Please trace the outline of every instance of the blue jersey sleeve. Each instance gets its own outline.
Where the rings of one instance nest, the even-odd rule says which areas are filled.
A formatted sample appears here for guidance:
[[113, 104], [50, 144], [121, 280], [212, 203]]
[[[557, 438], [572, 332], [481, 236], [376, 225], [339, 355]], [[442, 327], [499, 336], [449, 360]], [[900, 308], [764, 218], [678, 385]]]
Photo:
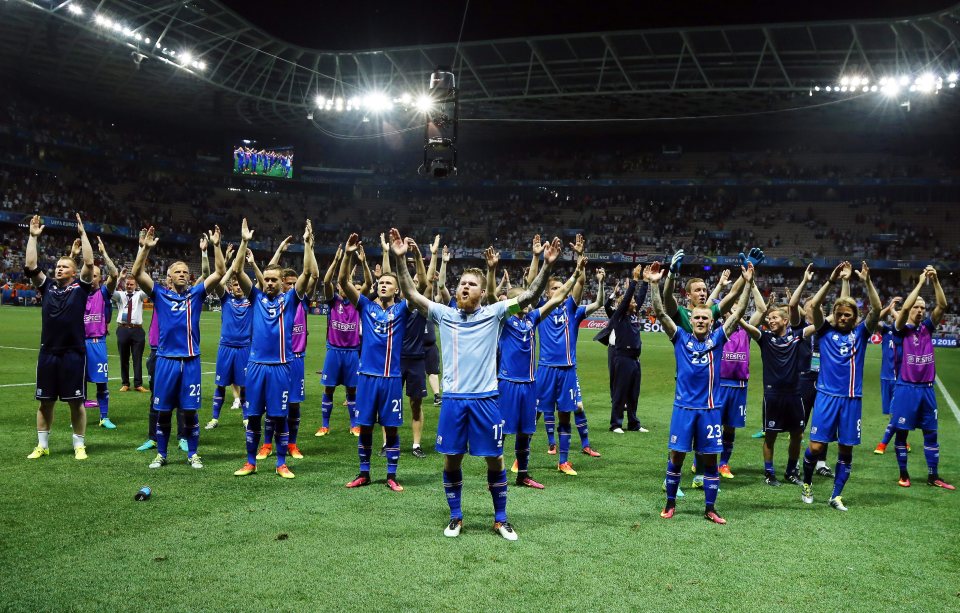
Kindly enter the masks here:
[[581, 322], [586, 318], [586, 307], [581, 306], [576, 309], [574, 316], [574, 321], [577, 325]]
[[931, 333], [935, 332], [937, 327], [930, 317], [926, 317], [923, 321], [921, 325], [925, 326]]
[[533, 309], [524, 317], [530, 324], [532, 328], [537, 326], [541, 322], [540, 313], [540, 309]]

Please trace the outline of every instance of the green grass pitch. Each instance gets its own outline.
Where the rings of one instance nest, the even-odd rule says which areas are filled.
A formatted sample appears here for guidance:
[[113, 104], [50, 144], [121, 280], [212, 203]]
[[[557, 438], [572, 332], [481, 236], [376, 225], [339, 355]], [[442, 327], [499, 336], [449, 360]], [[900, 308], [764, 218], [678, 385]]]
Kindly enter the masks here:
[[[960, 557], [957, 550], [959, 493], [926, 487], [921, 435], [912, 435], [912, 489], [898, 488], [894, 453], [878, 456], [871, 452], [885, 425], [879, 406], [879, 348], [871, 347], [867, 360], [862, 445], [855, 451], [853, 472], [843, 496], [851, 510], [843, 515], [825, 505], [833, 482], [815, 480], [815, 505], [802, 505], [796, 487], [769, 488], [763, 484], [760, 441], [748, 437], [759, 425], [759, 384], [751, 386], [747, 429], [740, 431], [732, 463], [736, 479], [722, 481], [718, 507], [731, 523], [718, 527], [701, 519], [703, 493], [692, 489], [686, 469], [676, 518], [659, 519], [675, 365], [666, 336], [645, 335], [640, 413], [651, 433], [615, 435], [607, 431], [609, 408], [605, 351], [587, 330], [579, 338], [580, 374], [593, 444], [603, 458], [570, 455], [579, 477], [558, 474], [541, 430], [536, 437], [530, 471], [547, 486], [543, 492], [511, 487], [508, 513], [521, 538], [512, 544], [491, 533], [492, 509], [481, 459], [465, 460], [464, 534], [456, 540], [441, 535], [448, 516], [440, 479], [441, 457], [431, 451], [437, 408], [426, 402], [428, 459], [403, 454], [398, 473], [407, 490], [397, 495], [383, 486], [384, 460], [373, 458], [374, 485], [354, 491], [342, 486], [357, 473], [356, 439], [350, 435], [340, 387], [329, 437], [314, 438], [321, 416], [318, 370], [323, 361], [324, 319], [311, 317], [307, 392], [300, 445], [307, 457], [290, 463], [298, 477], [290, 482], [274, 476], [268, 459], [259, 475], [241, 479], [230, 475], [245, 459], [240, 414], [225, 407], [219, 429], [201, 434], [202, 471], [191, 470], [180, 450], [170, 451], [171, 464], [160, 471], [147, 470], [152, 454], [133, 450], [145, 437], [148, 395], [119, 392], [115, 338], [110, 336], [111, 416], [120, 428], [111, 432], [97, 428], [96, 410], [90, 410], [86, 463], [73, 460], [67, 406], [58, 404], [49, 458], [25, 460], [36, 441], [34, 387], [40, 310], [5, 308], [0, 309], [0, 563], [0, 610], [467, 610], [758, 611], [807, 609], [948, 611], [960, 608]], [[939, 390], [942, 475], [960, 482], [960, 425]], [[209, 418], [220, 316], [203, 314], [204, 401], [201, 425]], [[960, 350], [938, 350], [938, 372], [950, 393], [960, 399]], [[133, 494], [145, 483], [154, 489], [152, 501], [135, 503]], [[785, 440], [777, 452], [778, 474], [785, 463]], [[410, 447], [410, 431], [401, 430], [404, 451]], [[754, 351], [754, 377], [759, 379], [758, 351]]]

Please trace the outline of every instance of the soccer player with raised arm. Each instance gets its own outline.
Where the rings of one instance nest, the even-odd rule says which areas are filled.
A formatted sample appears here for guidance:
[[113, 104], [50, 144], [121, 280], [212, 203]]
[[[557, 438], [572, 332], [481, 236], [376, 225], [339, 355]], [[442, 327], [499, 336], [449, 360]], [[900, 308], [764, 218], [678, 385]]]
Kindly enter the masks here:
[[183, 410], [184, 426], [188, 448], [188, 462], [194, 469], [203, 469], [203, 464], [197, 452], [200, 428], [198, 414], [201, 401], [200, 319], [207, 292], [219, 282], [225, 272], [224, 258], [220, 246], [220, 229], [216, 226], [208, 235], [215, 252], [215, 270], [200, 283], [191, 287], [189, 266], [183, 261], [172, 262], [167, 271], [168, 288], [157, 285], [145, 270], [145, 264], [153, 247], [159, 242], [152, 225], [147, 231], [133, 266], [132, 274], [143, 291], [150, 296], [154, 304], [154, 315], [159, 321], [159, 344], [155, 368], [156, 378], [153, 387], [153, 408], [158, 411], [157, 442], [158, 455], [148, 466], [156, 470], [167, 464], [167, 450], [171, 429], [171, 412], [176, 409]]
[[49, 455], [49, 435], [53, 420], [54, 407], [58, 399], [67, 403], [71, 412], [74, 456], [78, 460], [87, 460], [85, 441], [86, 414], [83, 404], [85, 397], [85, 344], [84, 313], [88, 297], [91, 292], [94, 262], [93, 251], [79, 214], [75, 217], [81, 242], [82, 266], [78, 279], [76, 262], [68, 256], [58, 258], [53, 279], [47, 276], [38, 266], [37, 240], [45, 228], [37, 214], [31, 218], [24, 262], [24, 273], [43, 296], [42, 305], [41, 341], [38, 357], [35, 399], [40, 402], [36, 418], [38, 438], [38, 445], [26, 458], [36, 459]]
[[[218, 427], [221, 410], [225, 399], [226, 385], [236, 385], [239, 389], [239, 398], [241, 403], [245, 402], [246, 370], [249, 359], [252, 334], [252, 315], [251, 302], [244, 293], [234, 273], [234, 268], [232, 264], [218, 285], [213, 289], [221, 300], [221, 333], [216, 363], [215, 384], [211, 419], [204, 428], [210, 430]], [[254, 270], [259, 280], [260, 272], [253, 261]], [[247, 250], [247, 256], [252, 256], [251, 252]], [[252, 261], [252, 257], [248, 257], [248, 262]]]
[[899, 315], [899, 309], [903, 299], [899, 296], [893, 298], [887, 306], [881, 311], [878, 332], [881, 336], [881, 346], [882, 350], [880, 378], [881, 392], [881, 406], [882, 414], [891, 416], [880, 441], [874, 450], [875, 454], [882, 455], [885, 451], [896, 430], [896, 425], [891, 413], [891, 406], [902, 358], [902, 337], [896, 334], [896, 328], [895, 323]]
[[247, 462], [233, 474], [246, 477], [257, 471], [257, 453], [263, 416], [272, 422], [276, 443], [276, 474], [289, 480], [296, 477], [286, 464], [288, 446], [288, 404], [292, 386], [301, 385], [294, 377], [294, 359], [293, 333], [297, 308], [305, 299], [311, 278], [316, 272], [313, 250], [314, 239], [310, 220], [306, 221], [303, 237], [304, 243], [303, 270], [292, 289], [284, 291], [283, 270], [278, 264], [268, 264], [262, 272], [263, 289], [256, 287], [243, 269], [245, 255], [253, 235], [244, 217], [242, 224], [241, 241], [233, 266], [234, 272], [244, 294], [249, 298], [253, 314], [251, 351], [246, 374], [246, 440]]
[[[344, 257], [340, 264], [338, 280], [344, 295], [359, 312], [362, 332], [354, 422], [360, 429], [358, 444], [359, 474], [345, 486], [353, 488], [369, 485], [371, 481], [370, 473], [373, 427], [378, 422], [384, 429], [386, 434], [387, 488], [400, 493], [403, 489], [396, 476], [400, 453], [400, 441], [398, 429], [403, 424], [400, 356], [410, 309], [407, 300], [401, 299], [397, 273], [383, 272], [377, 282], [375, 301], [360, 293], [348, 279], [352, 261], [360, 246], [358, 234], [351, 234], [344, 246]], [[406, 270], [406, 265], [399, 265], [398, 269]]]
[[[911, 484], [907, 468], [907, 451], [906, 440], [908, 432], [918, 427], [922, 430], [924, 439], [924, 454], [928, 468], [927, 485], [954, 491], [956, 487], [942, 479], [938, 473], [939, 455], [937, 403], [933, 386], [936, 379], [935, 353], [933, 348], [932, 335], [939, 323], [943, 320], [948, 304], [936, 270], [931, 266], [927, 266], [919, 278], [916, 286], [903, 302], [903, 306], [896, 319], [896, 332], [902, 339], [902, 358], [896, 386], [891, 405], [892, 417], [896, 427], [895, 442], [897, 460], [900, 470], [899, 486], [908, 488]], [[925, 318], [926, 305], [920, 294], [925, 283], [932, 283], [936, 302], [929, 316]]]
[[102, 269], [94, 265], [92, 280], [92, 291], [88, 297], [84, 315], [84, 322], [86, 341], [86, 360], [87, 364], [86, 381], [96, 384], [96, 405], [99, 409], [100, 415], [99, 426], [106, 429], [115, 429], [116, 427], [109, 417], [108, 366], [106, 336], [111, 317], [112, 305], [111, 300], [120, 274], [107, 252], [102, 241], [98, 236], [98, 248], [104, 262], [104, 268], [107, 274], [105, 281], [102, 280]]
[[[507, 540], [514, 541], [519, 537], [506, 517], [507, 479], [503, 459], [503, 438], [504, 422], [498, 402], [496, 352], [500, 331], [508, 315], [517, 313], [535, 302], [544, 288], [551, 269], [562, 249], [559, 239], [555, 239], [544, 251], [544, 266], [529, 287], [517, 297], [483, 306], [481, 302], [485, 292], [483, 271], [474, 268], [463, 271], [456, 292], [457, 308], [432, 302], [418, 292], [408, 271], [402, 266], [399, 271], [401, 288], [409, 301], [438, 325], [442, 351], [444, 400], [438, 422], [436, 448], [444, 457], [443, 482], [451, 518], [443, 533], [446, 537], [458, 537], [463, 526], [461, 499], [463, 477], [461, 467], [465, 453], [486, 458], [488, 485], [494, 504], [494, 531]], [[395, 228], [390, 230], [390, 246], [396, 257], [403, 258], [409, 246]]]
[[[345, 387], [347, 407], [351, 433], [359, 437], [360, 431], [354, 422], [354, 416], [356, 400], [357, 372], [359, 365], [360, 341], [360, 316], [353, 304], [345, 298], [342, 289], [333, 277], [339, 273], [341, 261], [344, 256], [342, 244], [337, 249], [334, 259], [327, 270], [323, 279], [324, 294], [329, 308], [326, 333], [326, 350], [321, 377], [321, 383], [324, 387], [321, 403], [322, 423], [315, 436], [326, 436], [329, 432], [330, 417], [333, 409], [333, 400], [336, 387], [341, 385]], [[365, 257], [362, 257], [364, 282], [360, 283], [348, 279], [360, 295], [364, 295], [373, 284], [370, 270]], [[358, 257], [362, 252], [358, 249]]]
[[[730, 467], [730, 462], [733, 452], [737, 429], [745, 427], [750, 373], [750, 336], [745, 328], [742, 326], [731, 334], [729, 339], [724, 345], [720, 367], [721, 421], [723, 428], [723, 451], [721, 452], [718, 471], [721, 477], [732, 480], [735, 476]], [[767, 311], [767, 306], [756, 284], [750, 286], [756, 310], [748, 323], [757, 327]], [[729, 284], [729, 270], [724, 270], [714, 292]], [[694, 481], [694, 485], [702, 484], [702, 476], [698, 475]], [[798, 449], [795, 457], [800, 457]]]
[[849, 297], [838, 297], [832, 308], [833, 321], [829, 322], [824, 317], [821, 305], [827, 293], [849, 263], [844, 262], [837, 266], [811, 301], [813, 324], [819, 338], [820, 358], [820, 369], [817, 381], [817, 396], [811, 417], [810, 442], [803, 459], [803, 479], [801, 500], [810, 505], [813, 501], [812, 480], [816, 462], [825, 444], [836, 441], [838, 445], [838, 459], [835, 471], [833, 492], [828, 504], [838, 511], [848, 511], [841, 496], [851, 470], [853, 447], [860, 444], [861, 432], [863, 372], [867, 344], [878, 323], [882, 305], [869, 275], [869, 270], [865, 261], [856, 273], [865, 286], [871, 309], [859, 324], [857, 303]]
[[696, 451], [700, 456], [705, 474], [705, 503], [704, 518], [719, 525], [727, 522], [716, 510], [715, 504], [719, 488], [719, 477], [716, 455], [722, 451], [722, 436], [719, 389], [719, 366], [724, 344], [740, 324], [740, 318], [746, 307], [754, 274], [752, 263], [747, 262], [747, 268], [743, 269], [739, 298], [723, 325], [713, 331], [713, 312], [705, 306], [696, 306], [689, 312], [693, 333], [684, 331], [667, 313], [660, 296], [659, 283], [663, 273], [658, 262], [644, 271], [643, 277], [651, 286], [651, 299], [655, 313], [674, 346], [676, 366], [676, 386], [668, 447], [670, 454], [666, 471], [666, 504], [660, 517], [668, 519], [673, 517], [685, 454]]
[[[536, 429], [535, 345], [536, 327], [554, 308], [564, 302], [578, 279], [586, 262], [585, 257], [580, 257], [573, 275], [566, 282], [552, 297], [539, 308], [526, 307], [519, 313], [511, 315], [501, 328], [498, 346], [499, 356], [498, 381], [499, 403], [504, 423], [503, 435], [516, 435], [515, 447], [516, 459], [512, 471], [517, 473], [516, 485], [540, 489], [545, 487], [530, 477], [528, 467], [529, 463], [530, 441]], [[516, 298], [524, 292], [521, 288], [513, 288], [507, 292], [507, 300]]]
[[[774, 447], [779, 432], [789, 432], [788, 459], [784, 476], [785, 480], [796, 485], [802, 484], [797, 470], [805, 423], [805, 411], [798, 387], [799, 375], [799, 360], [805, 337], [814, 334], [813, 326], [803, 326], [800, 318], [799, 309], [773, 304], [766, 311], [765, 317], [767, 329], [762, 331], [752, 322], [741, 322], [741, 328], [759, 345], [763, 367], [763, 420], [765, 436], [763, 446], [764, 473], [766, 485], [778, 487], [782, 484], [776, 477], [774, 465]], [[724, 353], [728, 352], [729, 343], [724, 348]]]

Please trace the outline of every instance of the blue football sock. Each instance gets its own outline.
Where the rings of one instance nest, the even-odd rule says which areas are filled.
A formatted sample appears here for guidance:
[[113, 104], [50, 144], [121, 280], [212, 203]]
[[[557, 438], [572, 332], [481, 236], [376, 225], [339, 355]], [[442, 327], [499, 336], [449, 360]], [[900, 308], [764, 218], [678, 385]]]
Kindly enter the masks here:
[[156, 438], [158, 454], [165, 458], [167, 457], [167, 453], [168, 443], [171, 431], [171, 411], [159, 411], [158, 416]]
[[518, 473], [526, 473], [528, 469], [531, 436], [523, 434], [516, 434], [515, 449], [518, 468]]
[[184, 413], [182, 409], [176, 409], [177, 429], [177, 439], [185, 439], [187, 435], [184, 423]]
[[544, 412], [541, 414], [543, 415], [544, 425], [548, 440], [548, 444], [553, 447], [556, 443], [555, 434], [556, 417], [554, 411]]
[[351, 429], [352, 428], [356, 427], [355, 419], [356, 417], [355, 411], [356, 403], [356, 392], [350, 393], [349, 390], [346, 394], [346, 399]]
[[505, 470], [493, 471], [488, 471], [488, 485], [493, 501], [495, 522], [507, 522], [506, 510], [507, 502], [507, 479]]
[[400, 437], [396, 428], [390, 428], [386, 434], [386, 444], [387, 474], [396, 477], [398, 464], [400, 456]]
[[590, 447], [587, 417], [585, 413], [582, 409], [577, 409], [574, 413], [574, 420], [581, 442], [581, 448]]
[[789, 458], [786, 467], [786, 472], [785, 474], [789, 475], [793, 475], [797, 474], [798, 458]]
[[813, 455], [809, 447], [804, 451], [803, 460], [803, 482], [811, 485], [816, 464], [816, 459]]
[[928, 431], [923, 431], [924, 441], [924, 453], [928, 468], [928, 475], [933, 476], [938, 476], [939, 450], [937, 431]]
[[896, 429], [895, 424], [892, 417], [886, 428], [882, 437], [881, 442], [884, 445], [888, 445], [892, 438]]
[[901, 478], [907, 477], [908, 473], [908, 460], [907, 441], [908, 431], [898, 429], [895, 433], [895, 448], [896, 456], [900, 472]]
[[276, 442], [275, 448], [277, 460], [276, 466], [279, 467], [286, 463], [286, 456], [288, 451], [289, 439], [289, 429], [286, 418], [281, 417], [268, 417], [268, 423], [273, 431]]
[[152, 441], [156, 442], [158, 420], [159, 418], [159, 411], [158, 411], [150, 407], [148, 417], [148, 439]]
[[838, 455], [838, 460], [836, 465], [833, 497], [840, 496], [845, 485], [849, 477], [851, 470], [852, 458], [852, 454], [845, 454], [843, 455]]
[[775, 473], [774, 463], [771, 461], [764, 461], [764, 469], [766, 473]]
[[674, 465], [674, 463], [668, 460], [666, 471], [666, 488], [667, 506], [674, 506], [680, 483], [682, 464], [679, 466]]
[[100, 412], [100, 419], [102, 420], [108, 418], [109, 398], [109, 392], [107, 383], [97, 383], [96, 386], [97, 389], [96, 394]]
[[704, 476], [705, 506], [708, 510], [712, 510], [715, 505], [719, 489], [719, 474], [717, 465], [710, 467], [704, 467]]
[[369, 473], [370, 469], [370, 463], [372, 448], [372, 428], [365, 427], [361, 427], [360, 435], [358, 441], [358, 450], [360, 469], [360, 473]]
[[[322, 427], [329, 428], [330, 419], [333, 407], [333, 396], [324, 392], [321, 399], [322, 421]], [[350, 412], [351, 418], [351, 425], [352, 423], [352, 412]]]
[[735, 430], [732, 429], [728, 432], [724, 432], [722, 439], [722, 452], [720, 458], [720, 465], [728, 465], [733, 452], [735, 437]]
[[260, 441], [261, 433], [261, 416], [257, 415], [247, 417], [246, 436], [247, 462], [253, 465], [257, 463], [256, 457]]
[[559, 437], [559, 451], [558, 462], [561, 464], [568, 462], [571, 434], [572, 429], [570, 423], [563, 424], [561, 423], [556, 425]]
[[274, 424], [272, 420], [269, 416], [266, 416], [264, 423], [263, 440], [263, 444], [272, 444], [274, 436]]
[[225, 386], [216, 386], [213, 397], [212, 414], [212, 419], [219, 419], [225, 396]]
[[188, 457], [191, 457], [197, 453], [200, 433], [199, 418], [198, 411], [194, 410], [184, 411], [184, 428], [188, 445]]
[[450, 512], [450, 519], [462, 519], [463, 515], [461, 506], [462, 480], [462, 471], [458, 469], [455, 471], [443, 471], [443, 485]]
[[300, 403], [289, 403], [288, 408], [287, 424], [289, 436], [289, 444], [296, 444], [300, 425], [301, 415], [301, 407]]

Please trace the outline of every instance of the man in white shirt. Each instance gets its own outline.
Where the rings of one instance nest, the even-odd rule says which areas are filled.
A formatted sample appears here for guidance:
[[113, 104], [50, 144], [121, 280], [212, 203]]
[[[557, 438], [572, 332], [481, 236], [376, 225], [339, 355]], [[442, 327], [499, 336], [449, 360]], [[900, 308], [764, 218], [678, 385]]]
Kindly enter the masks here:
[[122, 385], [119, 391], [126, 392], [130, 390], [129, 362], [132, 354], [134, 375], [134, 389], [139, 392], [146, 393], [150, 391], [143, 386], [142, 367], [142, 359], [145, 347], [145, 335], [143, 327], [143, 305], [146, 294], [138, 288], [136, 282], [132, 276], [128, 276], [124, 281], [123, 290], [115, 291], [112, 298], [118, 313], [117, 320], [117, 342], [120, 355]]

